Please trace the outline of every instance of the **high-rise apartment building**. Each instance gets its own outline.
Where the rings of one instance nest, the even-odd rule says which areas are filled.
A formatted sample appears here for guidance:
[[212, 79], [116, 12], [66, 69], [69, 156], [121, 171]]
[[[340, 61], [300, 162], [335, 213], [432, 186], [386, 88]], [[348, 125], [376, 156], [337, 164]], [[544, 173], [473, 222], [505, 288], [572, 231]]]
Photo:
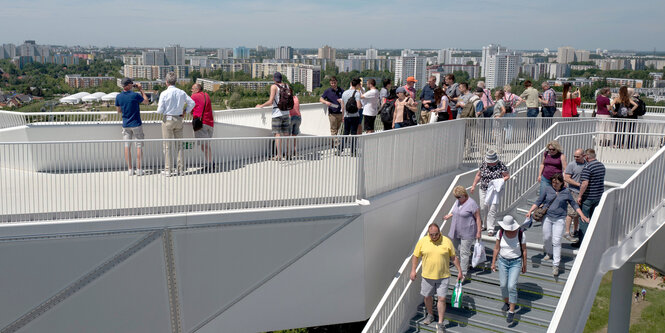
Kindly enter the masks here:
[[233, 58], [238, 59], [249, 59], [250, 55], [250, 50], [247, 48], [243, 46], [240, 46], [233, 49]]
[[279, 46], [275, 48], [275, 59], [283, 59], [288, 60], [293, 59], [293, 48], [289, 46]]
[[589, 61], [590, 57], [590, 51], [586, 50], [576, 50], [575, 53], [575, 61], [578, 62], [584, 62]]
[[164, 66], [166, 63], [165, 57], [165, 53], [163, 51], [155, 50], [151, 50], [147, 51], [143, 51], [142, 53], [142, 57], [143, 65], [148, 66]]
[[16, 51], [16, 47], [15, 45], [10, 43], [11, 44], [3, 44], [1, 48], [0, 49], [0, 59], [11, 59], [17, 56]]
[[571, 47], [559, 47], [557, 53], [557, 63], [562, 64], [567, 64], [575, 61], [575, 49]]
[[487, 78], [488, 74], [487, 75], [487, 70], [489, 67], [489, 62], [491, 57], [501, 52], [508, 52], [507, 48], [502, 46], [498, 44], [491, 44], [482, 48], [481, 67], [481, 76]]
[[370, 48], [366, 50], [366, 59], [377, 59], [378, 57], [378, 50], [377, 50], [373, 48]]
[[166, 61], [165, 65], [177, 66], [181, 65], [185, 65], [185, 50], [179, 45], [170, 45], [172, 46], [165, 47], [164, 50]]
[[449, 48], [445, 49], [438, 50], [437, 59], [438, 64], [451, 64], [452, 52], [453, 50]]
[[304, 85], [307, 91], [311, 92], [314, 89], [320, 87], [321, 71], [321, 67], [317, 66], [298, 63], [292, 63], [276, 62], [253, 63], [251, 72], [252, 74], [252, 78], [259, 78], [270, 77], [270, 79], [275, 72], [280, 72], [285, 75], [287, 80], [292, 83], [300, 83]]
[[137, 56], [123, 55], [122, 57], [122, 61], [124, 65], [143, 65], [143, 57], [141, 56]]
[[229, 48], [219, 48], [217, 51], [219, 61], [220, 60], [226, 60], [233, 56], [233, 50]]
[[500, 87], [504, 85], [509, 84], [518, 76], [520, 62], [522, 57], [514, 52], [501, 52], [497, 54], [489, 56], [487, 63], [487, 67], [485, 71], [486, 84], [487, 88], [492, 89], [496, 87]]
[[324, 46], [318, 49], [318, 56], [316, 56], [320, 59], [328, 59], [333, 64], [336, 58], [336, 49], [333, 48], [327, 45]]
[[46, 45], [37, 45], [34, 40], [26, 40], [23, 44], [15, 48], [15, 56], [34, 57], [48, 57], [50, 54], [50, 47]]
[[414, 76], [418, 81], [415, 85], [416, 89], [421, 89], [426, 82], [427, 74], [426, 57], [412, 55], [410, 56], [401, 56], [396, 59], [394, 83], [396, 85], [402, 85], [406, 83], [406, 79], [410, 76]]

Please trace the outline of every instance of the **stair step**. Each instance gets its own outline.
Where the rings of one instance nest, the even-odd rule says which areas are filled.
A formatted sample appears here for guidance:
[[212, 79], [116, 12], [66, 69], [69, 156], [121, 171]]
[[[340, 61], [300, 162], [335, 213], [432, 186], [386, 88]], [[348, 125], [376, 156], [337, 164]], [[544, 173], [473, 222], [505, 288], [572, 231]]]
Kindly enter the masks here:
[[[546, 280], [524, 275], [520, 275], [518, 282], [518, 289], [520, 289], [531, 292], [540, 293], [555, 297], [560, 297], [562, 291], [565, 283], [561, 283], [546, 281]], [[470, 275], [472, 281], [478, 281], [494, 285], [498, 288], [500, 283], [499, 272], [493, 272], [489, 269], [479, 271], [473, 271]], [[457, 273], [456, 269], [452, 268], [451, 271], [451, 275], [456, 277]]]
[[[550, 312], [554, 311], [559, 301], [559, 297], [556, 297], [537, 293], [530, 290], [525, 285], [518, 282], [518, 305], [530, 308], [534, 308]], [[498, 285], [487, 283], [480, 281], [473, 281], [462, 286], [465, 294], [496, 299], [502, 299], [501, 292]], [[454, 284], [450, 284], [448, 289], [452, 290], [454, 288]]]

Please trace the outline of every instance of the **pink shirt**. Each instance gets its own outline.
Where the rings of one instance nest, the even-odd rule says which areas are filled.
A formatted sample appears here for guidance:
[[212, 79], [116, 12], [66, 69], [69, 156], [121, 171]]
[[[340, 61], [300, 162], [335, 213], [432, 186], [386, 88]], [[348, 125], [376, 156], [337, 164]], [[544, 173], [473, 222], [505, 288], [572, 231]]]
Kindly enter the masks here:
[[300, 109], [299, 101], [297, 96], [294, 95], [293, 97], [294, 101], [294, 105], [289, 114], [291, 116], [301, 116]]
[[198, 117], [202, 118], [203, 124], [208, 125], [214, 128], [214, 119], [212, 111], [211, 102], [210, 98], [208, 94], [204, 92], [200, 92], [192, 94], [191, 98], [195, 101], [195, 106], [192, 110], [192, 114], [194, 117]]

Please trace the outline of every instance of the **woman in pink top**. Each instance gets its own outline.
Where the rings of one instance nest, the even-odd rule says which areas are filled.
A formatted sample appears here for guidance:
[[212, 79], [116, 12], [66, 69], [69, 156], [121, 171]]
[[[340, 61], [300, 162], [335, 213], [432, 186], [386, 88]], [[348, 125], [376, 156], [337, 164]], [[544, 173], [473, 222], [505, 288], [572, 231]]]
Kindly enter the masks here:
[[543, 159], [539, 168], [539, 173], [538, 180], [541, 184], [539, 193], [542, 193], [546, 187], [551, 186], [551, 177], [557, 173], [563, 174], [563, 171], [567, 165], [566, 158], [562, 148], [558, 141], [554, 140], [548, 143], [546, 147], [546, 151], [543, 156]]
[[563, 88], [563, 96], [562, 117], [575, 117], [579, 116], [577, 110], [577, 106], [581, 105], [580, 93], [579, 89], [571, 93], [570, 91], [572, 86], [570, 82], [565, 82]]
[[[295, 137], [295, 136], [299, 135], [300, 131], [300, 127], [302, 120], [300, 110], [299, 98], [295, 95], [293, 96], [294, 104], [293, 108], [289, 111], [290, 119], [290, 135]], [[296, 144], [297, 140], [292, 138], [293, 142], [293, 151], [289, 154], [287, 154], [287, 159], [292, 157], [296, 155]]]
[[[610, 118], [609, 105], [610, 107], [611, 102], [609, 98], [611, 96], [611, 92], [609, 88], [606, 87], [601, 89], [596, 99], [596, 110], [592, 116], [602, 119], [597, 125], [597, 129], [599, 132], [611, 132], [612, 130], [611, 122], [608, 120], [604, 120]], [[603, 146], [609, 146], [611, 138], [608, 134], [601, 134], [599, 136], [600, 144]]]

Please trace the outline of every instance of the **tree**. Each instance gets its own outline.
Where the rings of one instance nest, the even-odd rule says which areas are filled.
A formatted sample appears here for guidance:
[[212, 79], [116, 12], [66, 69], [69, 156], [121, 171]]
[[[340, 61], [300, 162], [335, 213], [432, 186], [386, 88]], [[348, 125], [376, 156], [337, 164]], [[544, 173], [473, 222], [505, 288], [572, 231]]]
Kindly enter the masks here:
[[202, 77], [202, 75], [200, 71], [194, 71], [190, 73], [190, 78], [191, 76], [192, 82], [194, 82], [195, 83], [197, 79]]

